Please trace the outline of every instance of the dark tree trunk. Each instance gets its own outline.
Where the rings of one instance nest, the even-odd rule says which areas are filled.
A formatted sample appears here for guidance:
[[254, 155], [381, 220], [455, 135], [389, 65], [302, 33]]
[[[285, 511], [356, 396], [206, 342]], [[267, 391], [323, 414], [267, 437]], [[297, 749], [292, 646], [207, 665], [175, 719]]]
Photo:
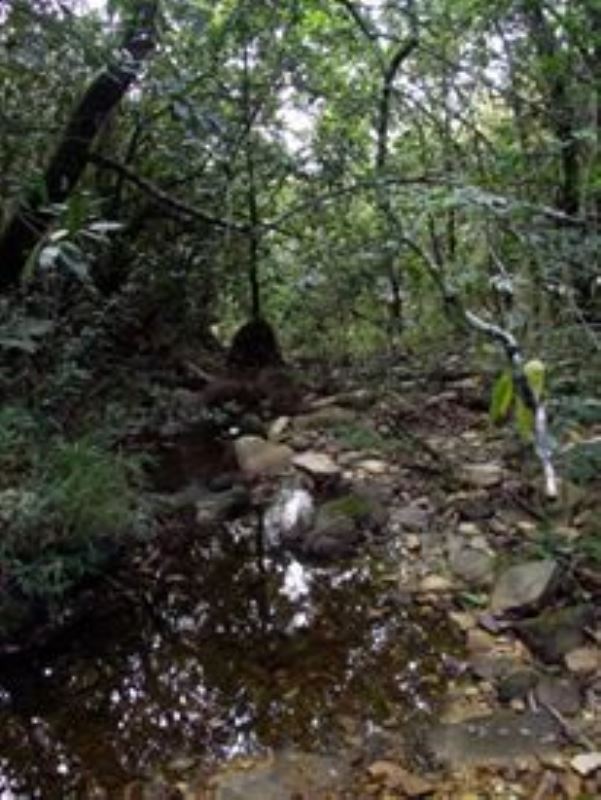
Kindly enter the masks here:
[[248, 60], [248, 47], [244, 49], [244, 71], [243, 94], [245, 121], [245, 151], [248, 187], [247, 192], [247, 204], [250, 227], [248, 262], [248, 273], [251, 307], [251, 319], [259, 320], [261, 316], [261, 298], [260, 275], [260, 245], [259, 232], [260, 218], [257, 197], [256, 175], [252, 136], [254, 115], [252, 106], [251, 83]]
[[546, 80], [547, 84], [547, 113], [551, 127], [561, 147], [561, 166], [562, 176], [557, 204], [561, 211], [570, 216], [576, 216], [580, 209], [581, 167], [578, 141], [576, 135], [577, 122], [572, 94], [571, 77], [568, 70], [559, 68], [560, 58], [560, 46], [545, 16], [542, 3], [538, 0], [524, 0], [524, 9], [529, 28], [537, 51], [540, 58], [553, 65]]
[[[396, 227], [388, 193], [384, 186], [388, 162], [389, 144], [390, 105], [394, 82], [401, 65], [410, 55], [416, 47], [418, 43], [416, 38], [412, 37], [394, 52], [384, 72], [382, 88], [379, 104], [376, 132], [377, 136], [375, 170], [378, 184], [377, 193], [377, 201], [384, 222], [387, 227]], [[393, 342], [403, 326], [403, 304], [401, 280], [396, 268], [396, 255], [392, 254], [387, 246], [384, 267], [388, 279], [391, 296], [389, 305], [391, 338]]]
[[137, 21], [127, 33], [123, 47], [123, 56], [100, 72], [91, 83], [75, 108], [44, 174], [44, 192], [33, 193], [21, 200], [0, 235], [0, 292], [18, 282], [30, 253], [43, 238], [54, 217], [42, 207], [66, 201], [74, 189], [86, 166], [90, 146], [112, 112], [137, 76], [140, 64], [154, 47], [154, 24], [159, 0], [140, 0]]

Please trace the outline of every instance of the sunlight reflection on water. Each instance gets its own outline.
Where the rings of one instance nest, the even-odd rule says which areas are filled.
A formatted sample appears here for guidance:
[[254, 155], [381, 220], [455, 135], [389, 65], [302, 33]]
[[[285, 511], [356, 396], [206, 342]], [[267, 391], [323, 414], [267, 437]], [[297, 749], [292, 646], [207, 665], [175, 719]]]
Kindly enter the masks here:
[[[0, 679], [0, 692], [9, 699], [0, 705], [0, 746], [3, 756], [0, 800], [62, 796], [82, 790], [92, 777], [114, 797], [132, 776], [150, 774], [183, 754], [211, 763], [241, 755], [254, 755], [283, 743], [305, 749], [336, 748], [342, 741], [339, 717], [356, 718], [367, 728], [393, 715], [402, 725], [432, 711], [439, 683], [430, 679], [442, 669], [438, 654], [448, 642], [448, 633], [438, 620], [422, 619], [423, 609], [398, 606], [390, 592], [377, 585], [370, 560], [314, 569], [287, 555], [258, 560], [252, 530], [237, 521], [235, 537], [222, 533], [214, 555], [207, 559], [206, 541], [194, 543], [162, 564], [152, 583], [139, 588], [150, 596], [145, 605], [103, 615], [100, 602], [98, 618], [89, 620], [53, 652], [16, 662]], [[12, 794], [23, 786], [27, 794]], [[57, 775], [58, 765], [69, 774]]]

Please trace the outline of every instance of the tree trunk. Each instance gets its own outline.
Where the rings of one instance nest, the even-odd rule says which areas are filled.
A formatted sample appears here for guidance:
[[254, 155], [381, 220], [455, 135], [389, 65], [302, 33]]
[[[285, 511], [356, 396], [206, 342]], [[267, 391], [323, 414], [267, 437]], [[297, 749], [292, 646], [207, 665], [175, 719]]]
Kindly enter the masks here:
[[547, 115], [554, 134], [561, 148], [561, 163], [562, 177], [557, 205], [559, 209], [569, 216], [577, 216], [580, 210], [581, 170], [579, 147], [576, 135], [577, 122], [574, 104], [571, 79], [568, 70], [560, 68], [560, 49], [558, 41], [545, 16], [542, 3], [538, 0], [525, 0], [524, 8], [531, 35], [540, 58], [551, 65], [545, 79], [547, 91]]
[[70, 196], [85, 168], [90, 147], [109, 116], [137, 76], [141, 63], [154, 47], [154, 24], [159, 0], [139, 0], [137, 21], [126, 34], [120, 58], [103, 69], [93, 80], [75, 108], [44, 174], [44, 190], [31, 193], [20, 201], [8, 220], [0, 237], [0, 292], [19, 281], [30, 253], [43, 238], [54, 218], [45, 208], [52, 204], [62, 203]]

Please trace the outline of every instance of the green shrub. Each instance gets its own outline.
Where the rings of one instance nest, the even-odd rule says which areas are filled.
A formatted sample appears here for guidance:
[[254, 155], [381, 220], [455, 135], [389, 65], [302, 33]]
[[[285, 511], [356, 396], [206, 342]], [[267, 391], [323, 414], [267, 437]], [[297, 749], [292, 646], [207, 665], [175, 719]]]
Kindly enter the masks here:
[[141, 532], [138, 493], [142, 483], [141, 464], [132, 457], [113, 452], [88, 436], [69, 442], [41, 431], [30, 416], [15, 409], [5, 409], [0, 416], [0, 468], [3, 474], [0, 489], [0, 577], [3, 589], [13, 597], [35, 598], [45, 601], [58, 599], [85, 576], [98, 570], [118, 548], [123, 538]]
[[130, 484], [131, 478], [140, 479], [139, 469], [135, 468], [130, 458], [104, 450], [89, 439], [81, 439], [74, 442], [61, 442], [52, 447], [38, 478], [44, 501], [45, 511], [54, 528], [64, 537], [71, 539], [91, 538], [109, 535], [113, 538], [118, 536], [132, 524], [132, 515], [136, 501], [135, 493]]
[[6, 406], [0, 409], [0, 487], [11, 486], [21, 473], [32, 468], [37, 454], [38, 427], [32, 415], [22, 408], [14, 406]]

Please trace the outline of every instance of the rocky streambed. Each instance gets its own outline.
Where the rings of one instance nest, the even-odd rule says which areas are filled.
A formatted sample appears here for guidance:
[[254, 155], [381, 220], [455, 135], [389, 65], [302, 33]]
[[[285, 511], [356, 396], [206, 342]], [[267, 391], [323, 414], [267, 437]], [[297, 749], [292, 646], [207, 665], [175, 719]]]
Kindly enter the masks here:
[[568, 543], [591, 518], [586, 497], [548, 517], [538, 502], [534, 477], [520, 470], [473, 400], [481, 390], [470, 378], [452, 382], [436, 394], [405, 385], [403, 396], [354, 390], [318, 401], [311, 412], [233, 433], [226, 452], [207, 451], [203, 439], [179, 432], [162, 461], [164, 481], [152, 499], [163, 518], [162, 534], [116, 574], [90, 589], [90, 611], [41, 650], [3, 660], [0, 684], [0, 779], [5, 797], [192, 798], [199, 800], [285, 800], [301, 798], [579, 798], [600, 796], [600, 669], [598, 589], [594, 570], [575, 570], [559, 548], [545, 548], [550, 525]]

